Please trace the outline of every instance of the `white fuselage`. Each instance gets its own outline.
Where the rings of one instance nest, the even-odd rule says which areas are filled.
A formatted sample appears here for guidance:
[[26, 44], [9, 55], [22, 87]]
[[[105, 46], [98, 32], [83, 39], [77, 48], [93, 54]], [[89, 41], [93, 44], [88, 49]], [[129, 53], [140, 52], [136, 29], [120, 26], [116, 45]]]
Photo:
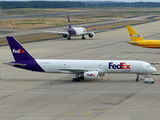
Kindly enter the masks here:
[[139, 74], [152, 73], [156, 71], [156, 69], [149, 64], [149, 63], [141, 61], [122, 60], [50, 60], [36, 59], [36, 61], [39, 65], [45, 72], [54, 73], [74, 73], [78, 72], [93, 71], [98, 71], [99, 74], [108, 73], [120, 73]]
[[78, 27], [76, 28], [72, 28], [76, 31], [76, 35], [81, 35], [85, 33], [86, 31], [86, 29], [82, 27]]

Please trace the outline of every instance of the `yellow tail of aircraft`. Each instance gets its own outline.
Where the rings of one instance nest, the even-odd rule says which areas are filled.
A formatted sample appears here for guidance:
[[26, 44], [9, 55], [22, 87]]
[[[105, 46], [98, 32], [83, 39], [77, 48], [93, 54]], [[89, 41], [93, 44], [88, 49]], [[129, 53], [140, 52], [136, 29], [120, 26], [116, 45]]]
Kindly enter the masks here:
[[160, 40], [146, 40], [131, 26], [127, 26], [128, 31], [132, 41], [126, 42], [132, 45], [143, 47], [150, 48], [159, 48], [160, 50]]
[[132, 40], [133, 41], [137, 41], [144, 40], [143, 36], [142, 38], [141, 35], [131, 26], [127, 26], [128, 31]]

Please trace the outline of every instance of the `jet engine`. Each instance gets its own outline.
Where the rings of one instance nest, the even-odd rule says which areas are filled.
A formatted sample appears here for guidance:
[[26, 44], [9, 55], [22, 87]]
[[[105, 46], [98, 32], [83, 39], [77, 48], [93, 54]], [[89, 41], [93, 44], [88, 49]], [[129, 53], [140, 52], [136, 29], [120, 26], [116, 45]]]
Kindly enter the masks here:
[[63, 34], [63, 37], [66, 38], [68, 37], [68, 34]]
[[94, 33], [92, 32], [87, 35], [91, 38], [94, 36]]
[[98, 79], [99, 78], [98, 71], [87, 71], [89, 72], [84, 72], [84, 79]]

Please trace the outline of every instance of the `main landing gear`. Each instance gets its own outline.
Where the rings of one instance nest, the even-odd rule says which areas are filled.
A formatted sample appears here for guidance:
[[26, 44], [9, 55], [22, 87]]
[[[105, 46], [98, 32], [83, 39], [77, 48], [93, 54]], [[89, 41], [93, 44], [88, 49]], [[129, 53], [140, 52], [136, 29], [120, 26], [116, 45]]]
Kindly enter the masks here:
[[71, 39], [70, 34], [67, 39], [70, 40]]
[[84, 80], [84, 75], [83, 77], [81, 72], [81, 74], [79, 73], [77, 73], [75, 78], [72, 79], [73, 82], [81, 82], [79, 81]]
[[72, 79], [73, 82], [81, 82], [79, 81], [84, 80], [84, 78], [82, 75], [81, 77], [75, 78]]
[[83, 34], [82, 39], [86, 39]]

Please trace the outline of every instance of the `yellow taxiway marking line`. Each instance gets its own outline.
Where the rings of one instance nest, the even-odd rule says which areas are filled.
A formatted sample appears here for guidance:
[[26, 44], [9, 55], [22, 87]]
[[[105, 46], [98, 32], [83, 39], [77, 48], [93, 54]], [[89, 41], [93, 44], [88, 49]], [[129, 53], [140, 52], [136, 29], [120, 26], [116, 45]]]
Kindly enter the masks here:
[[91, 111], [87, 111], [90, 112], [116, 112], [129, 111], [147, 111], [151, 110], [152, 111], [156, 111], [160, 110], [160, 109], [130, 109], [128, 110], [97, 110], [93, 111], [95, 110]]
[[94, 117], [84, 114], [81, 115], [84, 116], [93, 120], [101, 120], [99, 119]]
[[[22, 110], [21, 113], [13, 113], [14, 114], [10, 113], [6, 113], [0, 114], [0, 116], [9, 116], [24, 115], [47, 115], [51, 114], [49, 115], [53, 114], [57, 114], [72, 115], [76, 115], [80, 114], [87, 117], [91, 118], [95, 120], [100, 120], [100, 119], [89, 116], [90, 115], [95, 114], [93, 113], [104, 112], [117, 112], [128, 111], [126, 112], [133, 111], [160, 111], [160, 109], [130, 109], [126, 110], [103, 110], [95, 111], [97, 110], [93, 111], [95, 110], [91, 111], [83, 111], [85, 112], [80, 111], [74, 112], [75, 111], [71, 112], [73, 111], [69, 112], [52, 112], [54, 113], [48, 112], [43, 112], [45, 111], [41, 112], [29, 113], [22, 113]], [[20, 110], [15, 111], [17, 110], [0, 110], [0, 111], [7, 112], [18, 112], [18, 111], [20, 112]], [[28, 112], [30, 112], [29, 110]]]

